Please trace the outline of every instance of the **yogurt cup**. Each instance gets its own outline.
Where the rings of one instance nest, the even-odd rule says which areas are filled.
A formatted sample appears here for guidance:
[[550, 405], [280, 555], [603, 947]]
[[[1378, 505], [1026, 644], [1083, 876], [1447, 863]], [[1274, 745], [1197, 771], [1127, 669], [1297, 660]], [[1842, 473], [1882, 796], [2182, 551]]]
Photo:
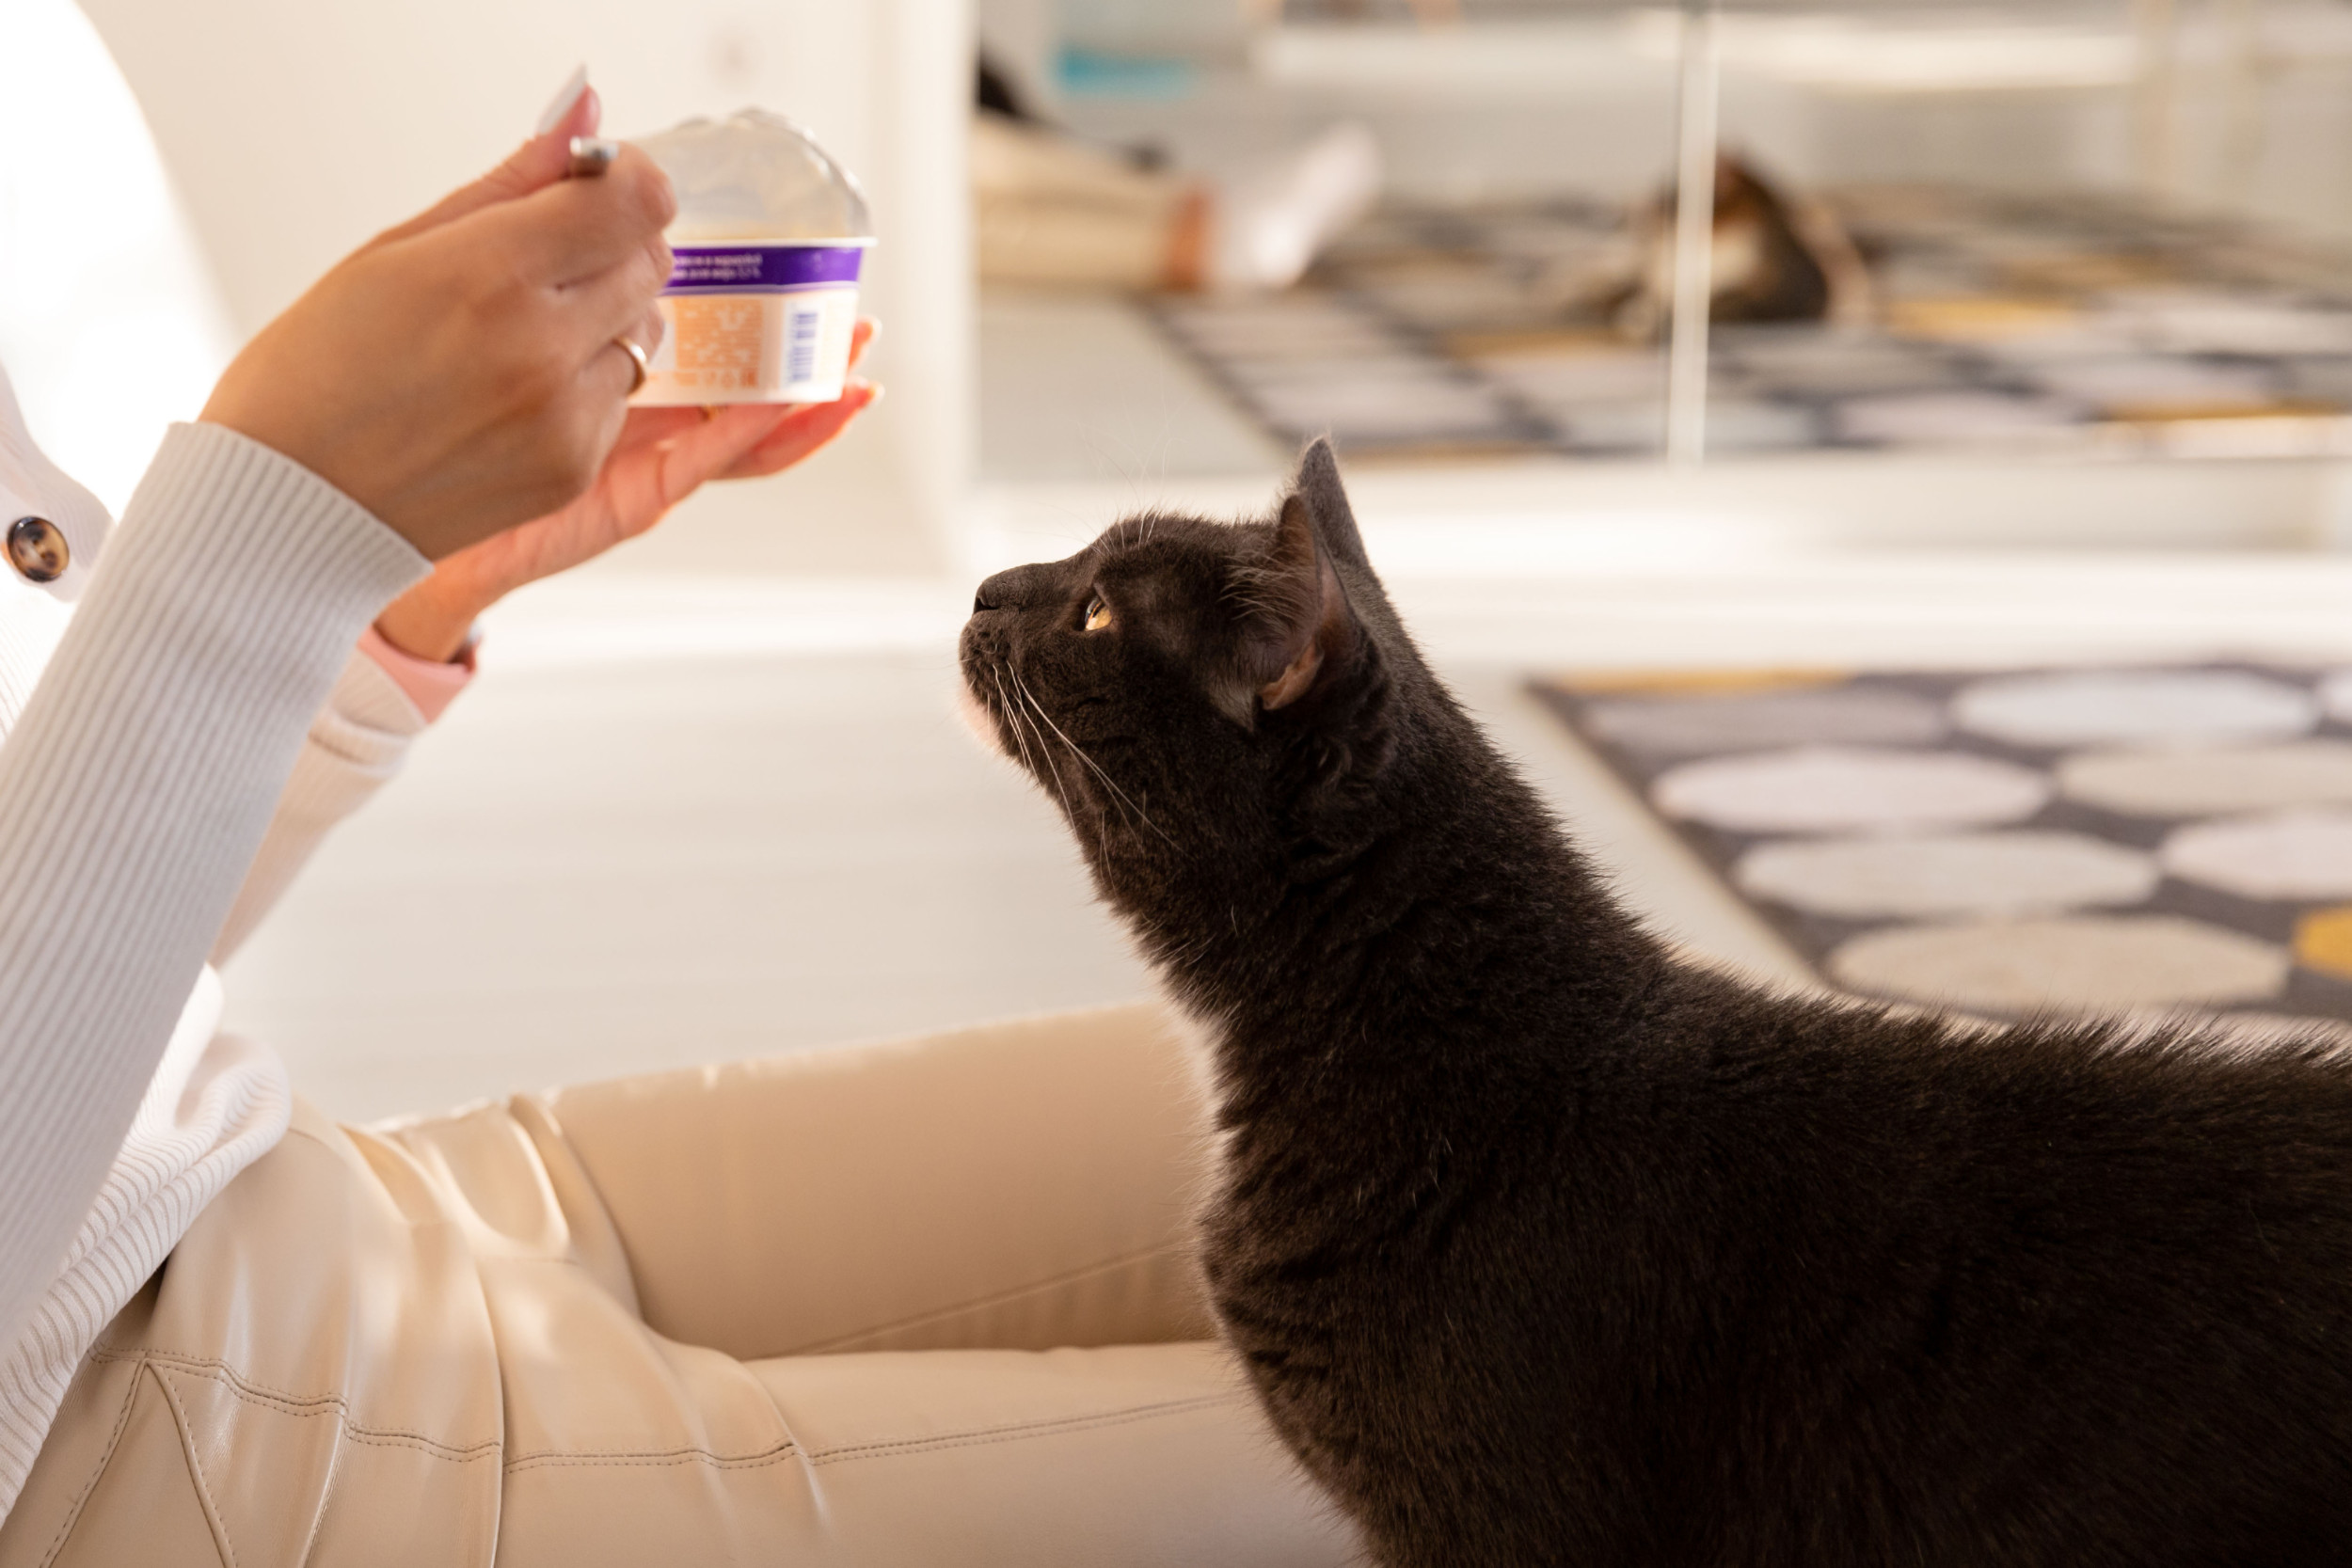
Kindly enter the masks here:
[[634, 402], [656, 405], [828, 402], [842, 395], [865, 255], [874, 243], [863, 193], [852, 176], [792, 122], [762, 110], [747, 108], [723, 120], [693, 119], [638, 143], [672, 177], [679, 212], [667, 235], [675, 255], [674, 272], [659, 302], [667, 327]]

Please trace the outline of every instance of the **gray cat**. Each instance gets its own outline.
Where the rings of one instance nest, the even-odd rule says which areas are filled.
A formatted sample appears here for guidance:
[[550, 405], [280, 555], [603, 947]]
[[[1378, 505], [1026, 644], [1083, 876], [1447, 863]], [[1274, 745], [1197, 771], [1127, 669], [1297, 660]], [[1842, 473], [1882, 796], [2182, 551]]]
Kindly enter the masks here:
[[2242, 1053], [2185, 1033], [2129, 1042], [2106, 1025], [2046, 1022], [1992, 1032], [1768, 993], [1675, 960], [1619, 904], [1426, 666], [1390, 607], [1360, 542], [1328, 446], [1315, 444], [1272, 520], [1232, 526], [1170, 515], [1130, 519], [1070, 560], [1000, 573], [982, 585], [961, 648], [964, 677], [1000, 738], [1066, 814], [1098, 888], [1213, 1041], [1222, 1162], [1202, 1236], [1212, 1302], [1279, 1432], [1391, 1568], [1656, 1564], [1903, 1568], [2273, 1568], [2352, 1562], [2352, 1069], [2315, 1043]]

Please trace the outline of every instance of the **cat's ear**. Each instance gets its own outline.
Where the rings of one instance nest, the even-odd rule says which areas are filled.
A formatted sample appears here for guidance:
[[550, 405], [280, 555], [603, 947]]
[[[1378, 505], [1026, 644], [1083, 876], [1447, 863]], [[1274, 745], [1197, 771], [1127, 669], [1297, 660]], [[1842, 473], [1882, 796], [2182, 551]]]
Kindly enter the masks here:
[[1239, 694], [1255, 708], [1269, 711], [1288, 706], [1314, 689], [1319, 680], [1347, 664], [1356, 655], [1362, 637], [1304, 494], [1295, 493], [1283, 501], [1271, 547], [1255, 568], [1245, 673], [1249, 689]]
[[1340, 476], [1335, 451], [1328, 436], [1318, 436], [1303, 451], [1293, 483], [1292, 494], [1305, 502], [1311, 522], [1324, 546], [1335, 558], [1369, 575], [1372, 567]]

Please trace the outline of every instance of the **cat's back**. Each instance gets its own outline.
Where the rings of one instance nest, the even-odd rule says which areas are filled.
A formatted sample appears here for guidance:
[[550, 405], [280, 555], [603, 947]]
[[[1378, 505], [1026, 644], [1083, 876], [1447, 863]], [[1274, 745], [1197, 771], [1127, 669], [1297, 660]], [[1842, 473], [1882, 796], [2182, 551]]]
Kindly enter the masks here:
[[1565, 1366], [1632, 1431], [1667, 1434], [1716, 1478], [1716, 1498], [1683, 1497], [1668, 1513], [1740, 1525], [1758, 1562], [1804, 1557], [1786, 1497], [1836, 1498], [1853, 1514], [1829, 1536], [1961, 1561], [1924, 1544], [1971, 1542], [2008, 1561], [2291, 1562], [2340, 1560], [2352, 1517], [2352, 1063], [2316, 1043], [2249, 1049], [2208, 1037], [2051, 1025], [1989, 1030], [1768, 997], [1695, 975], [1591, 1080], [1581, 1191], [1562, 1190], [1560, 1245], [1582, 1277], [1643, 1280], [1643, 1299], [1590, 1315]]
[[1899, 1280], [1912, 1265], [1936, 1274], [1947, 1301], [1969, 1281], [2000, 1282], [2057, 1322], [2074, 1306], [2128, 1295], [2137, 1280], [2205, 1312], [2222, 1301], [2295, 1289], [2352, 1312], [2352, 1057], [2318, 1038], [2254, 1046], [2208, 1030], [2056, 1022], [1994, 1027], [1767, 995], [1700, 974], [1588, 1079], [1587, 1132], [1610, 1151], [1600, 1159], [1661, 1199], [1645, 1223], [1714, 1234], [1713, 1255], [1772, 1258], [1811, 1247], [1804, 1268]]
[[1597, 1072], [1596, 1093], [1617, 1098], [1629, 1135], [1700, 1141], [1751, 1182], [1771, 1177], [1824, 1214], [1861, 1214], [1913, 1201], [1931, 1201], [1956, 1224], [2006, 1220], [2017, 1243], [2113, 1227], [2152, 1227], [2160, 1239], [2217, 1206], [2279, 1207], [2321, 1236], [2352, 1250], [2352, 1056], [2320, 1034], [2254, 1043], [2215, 1025], [2134, 1025], [2055, 1021], [1999, 1026], [1759, 993], [1708, 974], [1692, 974]]

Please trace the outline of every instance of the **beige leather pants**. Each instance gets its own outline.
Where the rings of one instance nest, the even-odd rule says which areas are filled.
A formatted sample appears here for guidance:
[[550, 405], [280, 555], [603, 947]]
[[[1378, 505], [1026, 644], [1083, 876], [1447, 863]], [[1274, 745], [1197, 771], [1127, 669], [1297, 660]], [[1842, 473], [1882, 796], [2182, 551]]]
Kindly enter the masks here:
[[1171, 1565], [1330, 1565], [1354, 1560], [1350, 1544], [1267, 1433], [1201, 1312], [1184, 1246], [1186, 1196], [1199, 1143], [1186, 1067], [1149, 1010], [1079, 1014], [918, 1040], [593, 1085], [370, 1132], [337, 1128], [306, 1105], [287, 1139], [215, 1201], [85, 1368], [0, 1538], [0, 1565], [549, 1564]]

